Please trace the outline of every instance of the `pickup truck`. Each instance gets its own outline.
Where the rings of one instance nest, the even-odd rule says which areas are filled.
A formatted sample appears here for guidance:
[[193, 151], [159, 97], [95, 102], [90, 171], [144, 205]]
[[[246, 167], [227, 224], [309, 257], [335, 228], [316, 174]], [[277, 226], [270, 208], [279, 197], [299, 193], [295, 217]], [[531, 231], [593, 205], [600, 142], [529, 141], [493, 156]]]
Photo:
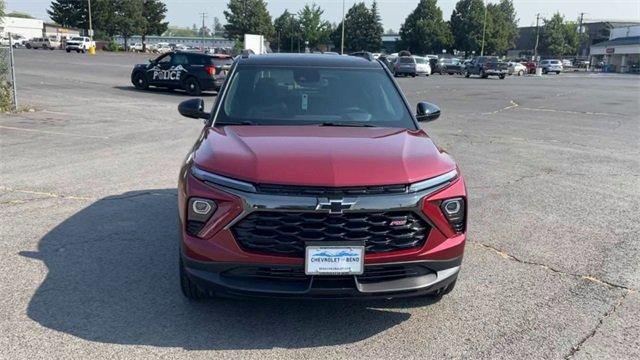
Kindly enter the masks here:
[[481, 56], [473, 59], [465, 68], [465, 77], [469, 77], [472, 75], [478, 75], [482, 78], [486, 78], [489, 76], [497, 76], [501, 79], [504, 79], [508, 73], [508, 63], [499, 61], [497, 57], [493, 56]]
[[73, 37], [66, 42], [65, 48], [67, 53], [73, 51], [85, 53], [87, 51], [92, 47], [95, 47], [95, 42], [88, 37], [80, 36], [82, 37]]

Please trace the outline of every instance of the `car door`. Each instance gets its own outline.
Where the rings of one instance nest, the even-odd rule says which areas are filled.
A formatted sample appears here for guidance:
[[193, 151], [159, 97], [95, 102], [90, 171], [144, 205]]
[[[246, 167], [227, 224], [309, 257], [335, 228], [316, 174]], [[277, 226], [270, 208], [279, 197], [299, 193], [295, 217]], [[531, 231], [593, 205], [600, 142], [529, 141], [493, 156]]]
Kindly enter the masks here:
[[167, 81], [169, 86], [174, 87], [182, 87], [186, 74], [192, 71], [190, 62], [190, 58], [189, 54], [185, 53], [178, 52], [173, 54], [171, 61], [169, 70], [167, 76]]
[[153, 62], [146, 72], [147, 81], [149, 85], [162, 86], [168, 85], [168, 81], [166, 80], [168, 72], [171, 67], [172, 55], [174, 55], [170, 53], [162, 55], [154, 60]]

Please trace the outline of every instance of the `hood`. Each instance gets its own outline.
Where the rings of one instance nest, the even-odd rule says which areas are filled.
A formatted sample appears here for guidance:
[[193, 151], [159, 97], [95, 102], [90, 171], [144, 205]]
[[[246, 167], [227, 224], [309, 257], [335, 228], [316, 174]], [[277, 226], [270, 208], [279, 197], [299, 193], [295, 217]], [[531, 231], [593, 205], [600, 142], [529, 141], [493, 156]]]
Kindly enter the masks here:
[[221, 128], [207, 128], [196, 147], [194, 161], [199, 168], [220, 175], [259, 184], [326, 186], [332, 187], [407, 184], [440, 175], [455, 168], [455, 163], [449, 155], [437, 148], [425, 132], [402, 129], [305, 126], [229, 126]]

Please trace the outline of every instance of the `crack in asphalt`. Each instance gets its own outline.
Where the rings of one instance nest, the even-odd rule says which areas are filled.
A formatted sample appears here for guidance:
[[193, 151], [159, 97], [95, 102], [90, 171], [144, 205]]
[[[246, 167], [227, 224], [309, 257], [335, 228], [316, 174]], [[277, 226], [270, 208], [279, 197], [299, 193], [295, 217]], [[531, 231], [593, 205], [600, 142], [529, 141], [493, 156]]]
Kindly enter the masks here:
[[495, 253], [499, 255], [505, 259], [523, 264], [537, 266], [561, 275], [569, 276], [601, 285], [609, 289], [615, 289], [624, 291], [613, 306], [609, 309], [601, 316], [599, 317], [597, 322], [593, 329], [588, 333], [575, 345], [571, 348], [568, 354], [564, 356], [564, 359], [571, 359], [576, 353], [580, 351], [583, 344], [595, 335], [606, 319], [615, 313], [629, 294], [636, 292], [637, 290], [632, 288], [610, 282], [593, 276], [566, 272], [545, 264], [521, 259], [515, 256], [497, 248], [489, 245], [474, 241], [469, 241], [470, 243]]
[[604, 280], [592, 275], [588, 275], [566, 272], [543, 263], [532, 261], [522, 259], [490, 245], [489, 245], [475, 241], [469, 241], [470, 243], [494, 252], [506, 259], [528, 265], [537, 266], [561, 275], [571, 276], [572, 277], [602, 285], [608, 288], [614, 288], [634, 292], [638, 290], [628, 287], [605, 280]]
[[617, 302], [599, 318], [597, 323], [594, 328], [575, 345], [571, 349], [564, 359], [568, 359], [572, 358], [575, 354], [581, 350], [582, 345], [596, 334], [598, 330], [603, 324], [605, 320], [615, 313], [629, 294], [634, 291], [629, 289], [621, 295]]

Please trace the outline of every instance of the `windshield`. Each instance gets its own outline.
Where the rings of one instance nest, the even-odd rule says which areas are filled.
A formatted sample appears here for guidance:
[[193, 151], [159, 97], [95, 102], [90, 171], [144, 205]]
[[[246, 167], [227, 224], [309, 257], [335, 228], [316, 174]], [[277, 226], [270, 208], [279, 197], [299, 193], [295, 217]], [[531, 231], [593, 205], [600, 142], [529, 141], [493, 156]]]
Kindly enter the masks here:
[[83, 38], [79, 37], [72, 37], [71, 40], [74, 41], [83, 41]]
[[410, 128], [415, 129], [415, 124], [398, 90], [383, 69], [299, 67], [272, 67], [238, 66], [232, 78], [215, 121], [219, 124], [232, 123], [243, 123], [253, 125], [342, 125]]
[[426, 60], [424, 58], [416, 57], [415, 58], [416, 63], [421, 64], [427, 63], [426, 62]]

